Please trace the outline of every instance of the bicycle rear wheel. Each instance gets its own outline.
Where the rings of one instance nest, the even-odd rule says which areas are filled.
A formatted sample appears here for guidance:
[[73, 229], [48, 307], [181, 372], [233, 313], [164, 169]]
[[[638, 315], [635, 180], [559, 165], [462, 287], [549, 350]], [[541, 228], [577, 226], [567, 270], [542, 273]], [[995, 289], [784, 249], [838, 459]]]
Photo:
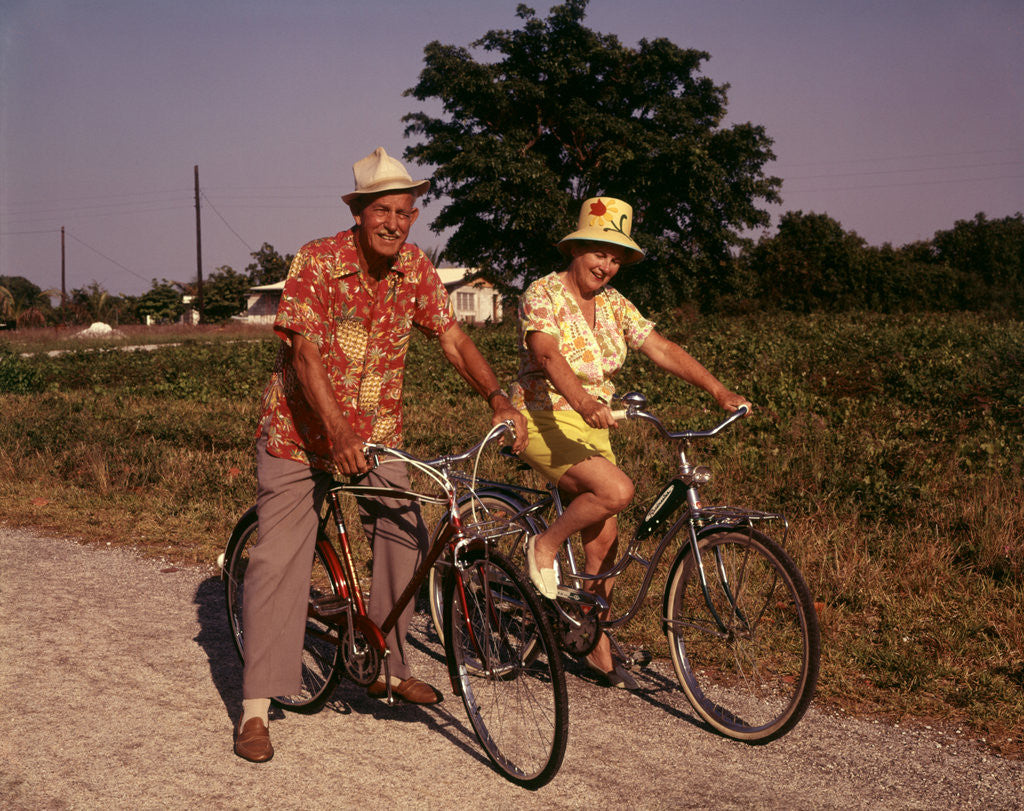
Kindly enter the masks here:
[[[314, 606], [332, 603], [339, 597], [340, 587], [330, 573], [324, 552], [318, 546], [313, 561], [310, 584], [310, 612], [307, 618], [302, 657], [301, 685], [298, 691], [290, 695], [272, 697], [274, 703], [289, 710], [306, 714], [318, 711], [328, 700], [340, 676], [341, 660], [338, 643], [338, 628], [315, 617]], [[258, 525], [255, 509], [251, 508], [237, 524], [226, 550], [223, 571], [228, 619], [236, 649], [243, 663], [245, 659], [242, 617], [245, 578], [251, 548], [258, 543]]]
[[494, 765], [513, 783], [532, 789], [545, 785], [557, 772], [563, 759], [568, 733], [568, 702], [563, 667], [551, 627], [533, 589], [527, 586], [512, 564], [500, 554], [471, 553], [466, 568], [452, 571], [446, 579], [444, 609], [445, 646], [450, 674], [461, 695], [476, 736]]
[[710, 725], [727, 736], [749, 742], [768, 742], [788, 732], [803, 716], [816, 690], [820, 653], [820, 634], [816, 613], [807, 588], [793, 560], [770, 538], [754, 530], [712, 528], [699, 537], [698, 546], [709, 593], [707, 600], [702, 589], [698, 564], [689, 546], [684, 546], [674, 565], [665, 596], [666, 628], [672, 661], [684, 693], [698, 714]]

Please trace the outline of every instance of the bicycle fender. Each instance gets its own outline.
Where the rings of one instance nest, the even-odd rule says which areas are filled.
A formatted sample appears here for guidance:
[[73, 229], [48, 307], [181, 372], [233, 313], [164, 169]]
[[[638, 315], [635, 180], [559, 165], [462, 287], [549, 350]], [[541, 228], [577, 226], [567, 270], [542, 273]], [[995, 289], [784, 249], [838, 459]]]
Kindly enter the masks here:
[[[674, 560], [669, 569], [665, 584], [662, 605], [662, 618], [667, 618], [669, 610], [669, 592], [677, 571], [687, 557], [693, 553], [688, 538], [686, 544], [681, 546]], [[735, 528], [729, 525], [718, 523], [705, 526], [697, 531], [697, 537], [698, 541], [710, 534]], [[662, 633], [667, 634], [667, 626], [663, 619], [661, 625]]]

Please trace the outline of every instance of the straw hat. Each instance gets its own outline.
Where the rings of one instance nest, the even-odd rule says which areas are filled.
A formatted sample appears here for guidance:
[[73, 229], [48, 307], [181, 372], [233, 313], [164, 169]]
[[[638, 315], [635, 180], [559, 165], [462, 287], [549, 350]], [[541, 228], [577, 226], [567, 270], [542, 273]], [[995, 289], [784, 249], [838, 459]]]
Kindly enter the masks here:
[[571, 247], [568, 243], [575, 241], [589, 241], [609, 243], [626, 248], [628, 253], [621, 264], [628, 264], [638, 261], [644, 257], [645, 253], [630, 237], [632, 225], [633, 209], [629, 204], [611, 197], [595, 197], [584, 201], [581, 208], [577, 229], [556, 244], [562, 255], [571, 256]]
[[357, 196], [378, 194], [388, 192], [408, 191], [417, 197], [425, 193], [430, 187], [430, 180], [414, 181], [401, 163], [387, 154], [383, 147], [378, 147], [374, 152], [353, 164], [353, 171], [355, 182], [355, 191], [342, 196], [343, 203], [350, 204]]

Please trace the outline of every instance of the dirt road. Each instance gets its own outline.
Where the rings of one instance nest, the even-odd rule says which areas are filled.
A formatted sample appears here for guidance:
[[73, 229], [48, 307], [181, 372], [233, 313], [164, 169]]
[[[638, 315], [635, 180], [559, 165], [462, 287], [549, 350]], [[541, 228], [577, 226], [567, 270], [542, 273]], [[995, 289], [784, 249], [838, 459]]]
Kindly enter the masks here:
[[570, 739], [563, 767], [551, 784], [534, 793], [519, 789], [492, 771], [469, 728], [462, 706], [449, 692], [440, 651], [422, 615], [416, 619], [415, 671], [446, 691], [446, 701], [435, 707], [385, 706], [344, 682], [327, 708], [314, 716], [286, 715], [271, 721], [276, 758], [262, 766], [241, 761], [231, 752], [231, 730], [239, 700], [240, 667], [228, 636], [220, 582], [213, 569], [180, 569], [118, 549], [90, 547], [0, 525], [0, 806], [7, 808], [289, 808], [335, 806], [578, 808], [583, 806], [700, 808], [1017, 808], [1024, 802], [1024, 769], [953, 735], [833, 717], [813, 710], [787, 737], [766, 746], [750, 747], [714, 735], [697, 722], [666, 668], [658, 666], [641, 674], [639, 694], [598, 688], [570, 664]]

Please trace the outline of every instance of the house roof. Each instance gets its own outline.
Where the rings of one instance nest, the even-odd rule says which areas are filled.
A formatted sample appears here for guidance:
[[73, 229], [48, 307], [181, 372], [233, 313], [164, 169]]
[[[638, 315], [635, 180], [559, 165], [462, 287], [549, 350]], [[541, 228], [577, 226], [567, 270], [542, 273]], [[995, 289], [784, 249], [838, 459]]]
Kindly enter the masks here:
[[438, 274], [443, 284], [450, 289], [460, 285], [469, 278], [472, 279], [471, 283], [476, 286], [491, 287], [490, 282], [483, 278], [473, 278], [474, 274], [479, 272], [479, 268], [455, 267], [445, 267], [441, 268], [436, 268]]

